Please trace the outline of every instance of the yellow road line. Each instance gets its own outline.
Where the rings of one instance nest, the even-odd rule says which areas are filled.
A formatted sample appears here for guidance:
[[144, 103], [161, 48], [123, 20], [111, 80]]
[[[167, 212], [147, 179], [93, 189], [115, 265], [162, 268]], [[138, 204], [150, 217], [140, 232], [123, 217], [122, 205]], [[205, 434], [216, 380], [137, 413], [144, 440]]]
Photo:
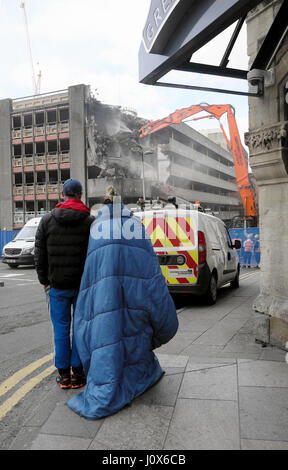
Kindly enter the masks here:
[[40, 367], [47, 362], [51, 360], [52, 360], [53, 355], [49, 354], [38, 360], [32, 363], [31, 364], [12, 375], [9, 379], [5, 380], [1, 385], [0, 383], [0, 397], [6, 393], [12, 388], [19, 382], [38, 368]]
[[56, 370], [54, 366], [51, 366], [46, 369], [36, 376], [32, 378], [25, 384], [20, 388], [8, 399], [0, 406], [0, 420], [24, 397], [29, 392], [39, 383], [45, 378], [52, 374]]

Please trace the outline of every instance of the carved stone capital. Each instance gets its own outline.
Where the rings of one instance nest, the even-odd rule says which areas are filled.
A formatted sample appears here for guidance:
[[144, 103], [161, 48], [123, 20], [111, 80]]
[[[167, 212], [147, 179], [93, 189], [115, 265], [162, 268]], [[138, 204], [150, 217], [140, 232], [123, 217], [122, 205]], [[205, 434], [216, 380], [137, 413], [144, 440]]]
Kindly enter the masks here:
[[249, 148], [251, 154], [260, 153], [264, 152], [273, 148], [286, 147], [288, 146], [288, 123], [286, 120], [275, 125], [258, 129], [254, 131], [245, 134], [245, 143]]
[[270, 180], [274, 178], [287, 178], [288, 174], [288, 121], [283, 121], [271, 126], [267, 126], [245, 134], [245, 142], [249, 149], [250, 153], [250, 160], [249, 162], [257, 181]]

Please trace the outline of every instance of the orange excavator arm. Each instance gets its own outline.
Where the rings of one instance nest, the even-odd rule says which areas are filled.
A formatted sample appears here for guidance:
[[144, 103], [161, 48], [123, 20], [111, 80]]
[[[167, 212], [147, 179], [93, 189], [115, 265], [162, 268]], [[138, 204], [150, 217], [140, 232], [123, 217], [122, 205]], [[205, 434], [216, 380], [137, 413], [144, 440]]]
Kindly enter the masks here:
[[[139, 130], [140, 138], [160, 130], [172, 124], [181, 123], [184, 119], [205, 111], [206, 115], [194, 118], [196, 120], [207, 118], [216, 118], [219, 122], [222, 131], [225, 137], [228, 146], [234, 158], [235, 169], [237, 185], [244, 209], [245, 216], [249, 217], [253, 217], [257, 216], [257, 211], [254, 193], [249, 180], [247, 164], [239, 133], [238, 127], [236, 121], [234, 108], [230, 105], [192, 105], [192, 106], [178, 110], [166, 117], [146, 124]], [[230, 139], [229, 139], [221, 122], [221, 118], [226, 112], [229, 127]]]

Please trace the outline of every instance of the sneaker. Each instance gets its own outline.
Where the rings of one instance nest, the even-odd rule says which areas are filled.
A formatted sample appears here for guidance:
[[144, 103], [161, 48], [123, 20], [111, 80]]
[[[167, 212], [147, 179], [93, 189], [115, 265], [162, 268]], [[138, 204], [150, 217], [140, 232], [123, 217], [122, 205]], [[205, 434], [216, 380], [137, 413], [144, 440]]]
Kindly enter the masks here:
[[59, 375], [56, 379], [57, 384], [58, 384], [61, 389], [70, 389], [71, 387], [71, 379], [70, 374], [68, 375]]
[[84, 372], [82, 368], [79, 371], [79, 368], [75, 368], [75, 369], [72, 368], [73, 373], [71, 379], [71, 388], [73, 389], [77, 389], [82, 387], [86, 385], [86, 378]]

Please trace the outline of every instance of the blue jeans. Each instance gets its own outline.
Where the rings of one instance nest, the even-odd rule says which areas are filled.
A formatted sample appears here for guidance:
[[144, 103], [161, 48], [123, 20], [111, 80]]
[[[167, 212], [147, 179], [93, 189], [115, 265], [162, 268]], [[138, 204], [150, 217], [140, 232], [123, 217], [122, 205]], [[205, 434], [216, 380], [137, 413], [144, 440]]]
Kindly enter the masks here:
[[74, 314], [78, 294], [78, 290], [62, 290], [51, 288], [49, 292], [49, 298], [50, 312], [54, 333], [54, 342], [55, 350], [54, 361], [56, 369], [67, 369], [71, 367], [80, 367], [81, 363], [76, 346], [73, 331], [72, 334], [72, 342], [71, 339], [71, 325], [73, 316], [71, 311], [73, 306], [73, 312]]
[[252, 253], [250, 252], [244, 252], [244, 265], [249, 265], [249, 267], [251, 263], [251, 259]]

